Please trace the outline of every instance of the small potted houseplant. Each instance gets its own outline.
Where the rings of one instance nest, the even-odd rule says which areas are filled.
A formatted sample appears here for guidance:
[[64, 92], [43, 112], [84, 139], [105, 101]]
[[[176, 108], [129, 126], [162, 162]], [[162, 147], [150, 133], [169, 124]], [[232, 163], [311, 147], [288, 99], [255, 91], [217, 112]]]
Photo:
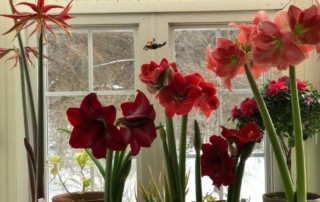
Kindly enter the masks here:
[[[90, 186], [92, 185], [93, 181], [90, 175], [90, 167], [94, 166], [94, 165], [88, 154], [84, 149], [80, 152], [76, 152], [74, 156], [74, 161], [75, 168], [71, 176], [67, 175], [62, 172], [63, 170], [67, 170], [67, 166], [63, 162], [63, 157], [56, 155], [51, 155], [48, 160], [50, 164], [50, 172], [51, 176], [50, 181], [59, 186], [63, 188], [67, 193], [57, 195], [52, 198], [52, 202], [64, 202], [69, 201], [75, 202], [79, 201], [84, 202], [103, 202], [104, 198], [104, 192], [89, 191]], [[76, 189], [79, 191], [72, 191]]]

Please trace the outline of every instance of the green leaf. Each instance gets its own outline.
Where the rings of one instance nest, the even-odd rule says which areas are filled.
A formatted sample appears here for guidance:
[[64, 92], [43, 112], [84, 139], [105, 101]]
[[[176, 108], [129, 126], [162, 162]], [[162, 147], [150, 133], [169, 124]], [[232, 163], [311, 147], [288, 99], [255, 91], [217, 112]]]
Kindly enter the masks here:
[[56, 175], [58, 174], [58, 170], [57, 167], [55, 167], [51, 169], [50, 172], [51, 174], [55, 176]]
[[82, 183], [84, 188], [86, 188], [90, 186], [93, 181], [90, 177], [89, 179], [82, 180], [84, 181]]

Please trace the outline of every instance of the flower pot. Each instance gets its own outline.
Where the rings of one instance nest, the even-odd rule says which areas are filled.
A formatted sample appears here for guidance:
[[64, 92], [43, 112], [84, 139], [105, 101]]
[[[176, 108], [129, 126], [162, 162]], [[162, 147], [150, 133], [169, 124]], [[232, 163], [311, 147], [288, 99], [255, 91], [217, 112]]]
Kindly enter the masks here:
[[[270, 192], [272, 193], [267, 193], [263, 195], [263, 202], [287, 202], [287, 200], [285, 198], [285, 193], [283, 192]], [[308, 193], [307, 196], [307, 202], [320, 202], [320, 195], [313, 193]]]
[[104, 192], [85, 192], [83, 193], [68, 193], [57, 195], [52, 198], [52, 202], [104, 202]]

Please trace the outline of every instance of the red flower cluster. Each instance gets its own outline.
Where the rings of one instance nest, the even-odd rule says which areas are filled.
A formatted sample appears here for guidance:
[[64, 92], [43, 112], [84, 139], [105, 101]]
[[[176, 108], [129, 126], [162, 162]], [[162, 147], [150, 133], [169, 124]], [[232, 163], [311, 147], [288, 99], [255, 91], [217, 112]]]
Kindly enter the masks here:
[[134, 102], [126, 102], [121, 105], [122, 111], [124, 117], [120, 118], [116, 121], [116, 109], [113, 105], [107, 106], [102, 106], [98, 99], [96, 94], [92, 93], [86, 96], [82, 102], [79, 108], [69, 108], [67, 111], [68, 120], [72, 124], [73, 128], [69, 143], [74, 148], [91, 148], [94, 156], [97, 158], [105, 158], [108, 149], [118, 151], [123, 150], [130, 143], [132, 155], [137, 155], [141, 147], [150, 147], [152, 142], [156, 137], [156, 132], [154, 123], [155, 117], [155, 112], [152, 105], [149, 102], [147, 98], [142, 92], [139, 91]]
[[[289, 89], [289, 86], [288, 81], [289, 81], [287, 76], [283, 76], [276, 81], [275, 80], [271, 81], [266, 91], [266, 93], [269, 97], [270, 96], [278, 94], [278, 92], [285, 91]], [[307, 84], [305, 82], [298, 79], [296, 79], [297, 86], [298, 90], [304, 91], [305, 89], [306, 91]]]
[[231, 114], [233, 119], [240, 117], [245, 117], [249, 119], [251, 119], [256, 112], [257, 114], [258, 108], [258, 107], [255, 99], [247, 97], [246, 99], [241, 102], [239, 107], [237, 106], [236, 106], [231, 110]]
[[288, 10], [279, 11], [275, 16], [272, 22], [265, 12], [258, 12], [254, 18], [252, 24], [242, 24], [230, 23], [239, 28], [240, 32], [235, 43], [225, 39], [218, 39], [217, 47], [213, 50], [211, 46], [208, 47], [208, 55], [207, 64], [208, 68], [215, 72], [218, 76], [222, 78], [226, 87], [231, 91], [231, 79], [244, 72], [244, 65], [248, 65], [256, 79], [262, 73], [274, 66], [281, 70], [287, 69], [291, 65], [296, 65], [303, 61], [308, 55], [311, 50], [316, 49], [319, 54], [320, 50], [320, 27], [316, 25], [320, 24], [320, 7], [314, 5], [307, 9], [303, 10], [291, 5]]
[[[232, 184], [236, 181], [236, 177], [234, 173], [234, 167], [238, 165], [236, 165], [236, 160], [241, 154], [242, 148], [246, 147], [247, 143], [261, 139], [262, 133], [257, 124], [253, 123], [247, 123], [241, 130], [229, 129], [222, 127], [222, 131], [221, 135], [224, 137], [214, 135], [210, 137], [210, 143], [202, 144], [202, 151], [201, 162], [202, 176], [209, 176], [212, 180], [214, 185], [218, 187], [218, 188], [222, 185], [226, 186]], [[233, 153], [229, 153], [229, 147], [233, 147], [237, 152]], [[232, 143], [235, 143], [235, 148]]]
[[147, 85], [147, 89], [152, 93], [157, 93], [155, 98], [158, 98], [160, 103], [165, 109], [165, 113], [168, 117], [172, 118], [175, 114], [180, 115], [184, 115], [189, 113], [193, 107], [204, 113], [206, 117], [209, 117], [214, 110], [217, 109], [220, 104], [218, 97], [216, 95], [216, 89], [214, 83], [205, 81], [203, 77], [198, 73], [184, 75], [180, 73], [175, 63], [170, 63], [164, 58], [159, 65], [152, 61], [148, 64], [142, 64], [141, 69], [140, 80]]

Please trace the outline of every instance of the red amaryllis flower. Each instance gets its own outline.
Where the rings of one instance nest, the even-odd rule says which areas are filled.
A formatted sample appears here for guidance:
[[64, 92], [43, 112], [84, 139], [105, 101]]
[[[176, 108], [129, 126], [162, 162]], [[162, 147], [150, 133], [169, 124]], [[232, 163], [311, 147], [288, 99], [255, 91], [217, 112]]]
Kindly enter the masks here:
[[221, 135], [227, 139], [232, 140], [237, 146], [238, 150], [242, 150], [241, 149], [246, 143], [257, 140], [262, 138], [262, 132], [259, 128], [259, 126], [254, 122], [252, 122], [245, 125], [240, 129], [242, 130], [232, 129], [228, 129], [223, 126], [221, 126], [222, 130]]
[[139, 90], [134, 102], [127, 102], [122, 104], [121, 107], [124, 117], [119, 119], [119, 122], [126, 127], [120, 129], [122, 133], [126, 139], [130, 144], [131, 148], [131, 153], [133, 156], [137, 155], [141, 147], [150, 147], [152, 143], [156, 137], [156, 131], [154, 122], [155, 118], [155, 111], [153, 107], [150, 103], [146, 96]]
[[161, 89], [157, 95], [157, 98], [159, 98], [160, 103], [165, 109], [165, 115], [171, 118], [176, 114], [179, 115], [184, 115], [190, 112], [193, 107], [199, 99], [202, 93], [201, 87], [199, 85], [201, 80], [196, 74], [186, 75], [185, 76], [178, 72], [173, 74], [171, 82], [165, 87]]
[[[147, 84], [148, 91], [153, 94], [154, 93], [155, 93], [160, 89], [164, 87], [166, 82], [166, 77], [170, 77], [172, 76], [172, 72], [178, 72], [178, 68], [174, 62], [170, 63], [168, 61], [166, 58], [163, 58], [159, 65], [153, 61], [152, 61], [148, 64], [143, 64], [141, 67], [141, 73], [139, 76], [140, 80], [144, 83]], [[166, 75], [166, 69], [171, 68], [167, 74], [169, 74], [170, 75]]]
[[252, 42], [252, 51], [253, 59], [254, 63], [258, 64], [262, 64], [276, 66], [280, 70], [286, 69], [291, 65], [296, 65], [305, 59], [305, 55], [303, 51], [299, 47], [298, 45], [294, 43], [294, 38], [291, 32], [281, 32], [278, 26], [271, 22], [267, 21], [263, 21], [259, 23], [258, 29], [258, 33], [253, 37]]
[[[14, 13], [12, 14], [2, 14], [1, 16], [7, 17], [9, 18], [16, 19], [17, 23], [11, 28], [7, 32], [3, 33], [6, 34], [16, 30], [17, 34], [23, 29], [33, 24], [37, 24], [36, 25], [35, 29], [31, 32], [30, 36], [35, 32], [41, 33], [42, 29], [46, 29], [50, 31], [54, 35], [55, 35], [53, 31], [51, 26], [46, 23], [51, 22], [55, 24], [61, 28], [65, 31], [70, 34], [68, 29], [70, 26], [64, 21], [73, 18], [67, 14], [71, 8], [71, 4], [73, 0], [71, 0], [67, 6], [65, 7], [58, 5], [49, 4], [44, 6], [44, 0], [38, 0], [36, 4], [28, 2], [21, 2], [16, 5], [24, 5], [28, 7], [35, 12], [20, 12], [13, 4], [13, 0], [10, 0], [10, 4], [13, 9]], [[52, 9], [62, 9], [61, 13], [53, 14], [47, 14]]]
[[91, 148], [94, 156], [97, 158], [105, 158], [107, 150], [108, 149], [119, 151], [124, 149], [128, 145], [124, 138], [121, 134], [119, 130], [114, 125], [116, 117], [116, 110], [114, 106], [109, 106], [103, 107], [97, 98], [97, 96], [94, 92], [85, 97], [80, 106], [80, 108], [69, 108], [67, 111], [68, 120], [74, 128], [73, 128], [69, 142], [70, 146], [74, 148]]
[[9, 52], [15, 50], [13, 49], [0, 48], [0, 60], [2, 58], [9, 53]]
[[300, 42], [307, 44], [316, 44], [320, 42], [320, 35], [319, 33], [320, 29], [319, 25], [320, 21], [320, 17], [318, 13], [318, 8], [314, 5], [302, 11], [302, 10], [295, 6], [291, 5], [288, 10], [288, 21], [291, 29]]
[[207, 53], [208, 60], [207, 58], [207, 67], [211, 70], [213, 71], [220, 77], [224, 80], [224, 84], [230, 91], [231, 89], [231, 79], [235, 77], [238, 74], [243, 73], [243, 66], [246, 62], [246, 59], [244, 51], [239, 48], [238, 45], [226, 39], [220, 38], [219, 37], [217, 44], [217, 46], [213, 51], [210, 45], [208, 48]]
[[201, 166], [202, 176], [208, 176], [212, 179], [213, 183], [216, 187], [220, 188], [221, 185], [229, 185], [235, 183], [235, 177], [233, 171], [234, 163], [234, 159], [229, 156], [228, 151], [228, 145], [227, 141], [220, 136], [214, 135], [210, 137], [210, 144], [202, 144]]
[[214, 83], [210, 82], [206, 82], [203, 77], [199, 74], [195, 74], [201, 79], [201, 81], [199, 85], [202, 91], [202, 93], [199, 100], [195, 106], [198, 110], [204, 113], [204, 114], [207, 118], [210, 117], [211, 113], [219, 107], [220, 103], [220, 102], [216, 94], [217, 91]]

